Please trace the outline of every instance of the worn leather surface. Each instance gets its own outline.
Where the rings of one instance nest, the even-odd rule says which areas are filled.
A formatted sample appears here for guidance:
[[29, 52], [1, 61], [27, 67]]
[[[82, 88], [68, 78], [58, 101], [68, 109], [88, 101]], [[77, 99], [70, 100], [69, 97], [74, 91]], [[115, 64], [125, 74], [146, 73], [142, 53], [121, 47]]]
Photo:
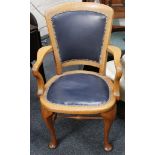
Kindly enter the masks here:
[[66, 12], [53, 16], [51, 20], [52, 20], [54, 27], [59, 49], [61, 60], [64, 61], [74, 59], [86, 59], [93, 60], [98, 62], [99, 60], [102, 44], [103, 40], [104, 30], [106, 22], [106, 16], [102, 14], [90, 11], [69, 11], [71, 12]]
[[47, 100], [49, 100], [51, 102], [66, 105], [90, 105], [88, 106], [94, 105], [98, 105], [106, 103], [109, 98], [109, 88], [105, 81], [99, 77], [95, 76], [96, 75], [84, 74], [80, 73], [78, 74], [74, 74], [63, 76], [57, 79], [50, 87], [47, 94]]

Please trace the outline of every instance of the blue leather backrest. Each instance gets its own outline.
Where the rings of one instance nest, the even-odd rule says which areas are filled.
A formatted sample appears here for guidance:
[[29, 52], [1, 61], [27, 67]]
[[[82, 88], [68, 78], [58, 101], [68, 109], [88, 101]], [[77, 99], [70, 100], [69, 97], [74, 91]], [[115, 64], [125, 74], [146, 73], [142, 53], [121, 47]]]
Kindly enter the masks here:
[[51, 20], [52, 20], [56, 37], [58, 45], [61, 61], [65, 61], [75, 59], [87, 59], [99, 62], [100, 55], [103, 42], [103, 38], [105, 29], [106, 20], [106, 16], [100, 13], [89, 11], [68, 11], [70, 12], [66, 12], [53, 16]]

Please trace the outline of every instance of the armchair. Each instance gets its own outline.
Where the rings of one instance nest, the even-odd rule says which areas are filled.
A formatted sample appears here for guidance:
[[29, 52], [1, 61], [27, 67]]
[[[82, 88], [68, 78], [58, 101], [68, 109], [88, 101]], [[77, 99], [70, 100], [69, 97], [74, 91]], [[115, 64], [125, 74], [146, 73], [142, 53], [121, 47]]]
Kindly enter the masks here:
[[[108, 138], [110, 129], [113, 121], [114, 121], [116, 113], [116, 100], [119, 99], [119, 81], [121, 77], [121, 64], [120, 62], [121, 52], [119, 48], [109, 45], [109, 40], [111, 32], [113, 11], [110, 7], [105, 5], [94, 3], [71, 2], [59, 5], [46, 11], [45, 15], [51, 44], [52, 45], [40, 48], [37, 55], [37, 60], [33, 67], [32, 71], [38, 82], [38, 95], [41, 105], [41, 113], [46, 125], [50, 132], [51, 140], [49, 144], [49, 148], [56, 148], [57, 144], [56, 133], [54, 126], [54, 123], [57, 117], [63, 114], [66, 118], [85, 119], [94, 119], [93, 115], [100, 115], [97, 118], [103, 119], [104, 125], [104, 151], [112, 151], [112, 146], [109, 142]], [[49, 51], [53, 53], [55, 59], [56, 69], [56, 75], [49, 79], [45, 85], [42, 76], [39, 72], [39, 68], [42, 63], [45, 56]], [[114, 55], [116, 70], [116, 74], [114, 84], [105, 74], [107, 54], [107, 50]], [[73, 65], [88, 65], [100, 68], [98, 73], [88, 71], [80, 70], [68, 71], [63, 73], [61, 68]]]

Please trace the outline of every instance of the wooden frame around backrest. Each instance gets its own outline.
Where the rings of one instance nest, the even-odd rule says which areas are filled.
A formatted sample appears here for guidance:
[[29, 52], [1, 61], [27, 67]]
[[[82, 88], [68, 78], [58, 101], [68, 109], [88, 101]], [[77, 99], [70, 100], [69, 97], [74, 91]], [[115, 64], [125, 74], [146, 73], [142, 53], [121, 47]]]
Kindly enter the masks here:
[[[87, 65], [94, 66], [99, 68], [99, 72], [102, 76], [103, 75], [105, 74], [105, 70], [107, 57], [107, 48], [109, 41], [111, 33], [112, 23], [113, 13], [113, 9], [108, 6], [101, 4], [93, 3], [75, 2], [67, 2], [60, 5], [54, 7], [46, 11], [45, 16], [47, 24], [49, 35], [53, 49], [55, 62], [56, 64], [56, 70], [57, 74], [61, 74], [62, 72], [62, 67], [73, 65]], [[103, 48], [101, 50], [100, 59], [99, 63], [95, 61], [89, 60], [70, 60], [62, 63], [60, 58], [58, 46], [56, 38], [55, 32], [51, 18], [55, 15], [61, 13], [66, 12], [69, 11], [91, 11], [103, 14], [106, 16], [106, 20], [105, 33], [103, 39], [104, 41], [102, 45]]]

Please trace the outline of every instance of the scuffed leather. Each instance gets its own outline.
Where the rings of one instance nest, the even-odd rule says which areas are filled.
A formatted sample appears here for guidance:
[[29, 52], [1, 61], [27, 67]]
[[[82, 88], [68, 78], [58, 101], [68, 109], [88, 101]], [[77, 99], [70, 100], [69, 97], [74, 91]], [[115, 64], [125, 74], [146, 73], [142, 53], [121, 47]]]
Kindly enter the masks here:
[[109, 88], [106, 82], [102, 79], [94, 75], [86, 74], [78, 73], [80, 74], [76, 74], [66, 75], [59, 78], [51, 85], [47, 93], [47, 100], [54, 103], [58, 104], [69, 105], [88, 105], [86, 106], [98, 105], [103, 104], [107, 102], [109, 98]]
[[66, 12], [53, 16], [52, 19], [51, 19], [53, 23], [56, 36], [61, 59], [63, 61], [65, 61], [73, 59], [87, 59], [95, 61], [99, 61], [100, 54], [103, 40], [104, 30], [106, 22], [106, 16], [102, 14], [90, 11], [68, 11], [70, 12]]

